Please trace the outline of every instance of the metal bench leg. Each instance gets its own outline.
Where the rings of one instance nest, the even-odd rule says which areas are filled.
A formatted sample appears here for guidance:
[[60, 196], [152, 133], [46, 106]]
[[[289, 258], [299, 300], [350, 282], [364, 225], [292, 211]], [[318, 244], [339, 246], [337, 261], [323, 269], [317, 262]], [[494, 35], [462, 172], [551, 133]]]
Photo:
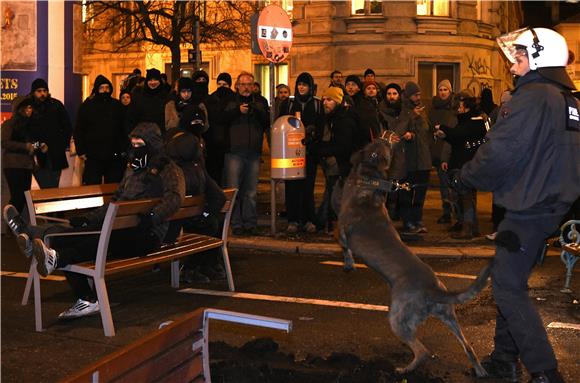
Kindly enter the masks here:
[[565, 283], [564, 288], [560, 292], [567, 293], [571, 293], [570, 285], [573, 271], [575, 264], [579, 258], [571, 254], [564, 250], [561, 254], [561, 259], [566, 267], [566, 272]]
[[227, 248], [228, 247], [224, 244], [221, 248], [224, 264], [227, 277], [229, 291], [235, 291], [235, 289], [234, 282], [229, 259], [229, 254]]
[[28, 304], [28, 302], [33, 282], [33, 276], [36, 271], [36, 260], [33, 258], [30, 266], [28, 275], [25, 288], [22, 299], [21, 304], [23, 306]]
[[109, 302], [108, 295], [104, 278], [94, 278], [94, 284], [98, 299], [101, 316], [102, 323], [105, 335], [109, 337], [115, 336], [115, 331]]
[[[35, 311], [35, 328], [37, 332], [43, 332], [42, 319], [41, 296], [40, 283], [40, 277], [35, 268], [33, 271], [34, 299]], [[35, 267], [37, 262], [34, 262]]]
[[179, 278], [180, 270], [180, 264], [179, 260], [177, 260], [171, 262], [171, 286], [176, 289], [179, 288], [179, 284], [180, 282]]

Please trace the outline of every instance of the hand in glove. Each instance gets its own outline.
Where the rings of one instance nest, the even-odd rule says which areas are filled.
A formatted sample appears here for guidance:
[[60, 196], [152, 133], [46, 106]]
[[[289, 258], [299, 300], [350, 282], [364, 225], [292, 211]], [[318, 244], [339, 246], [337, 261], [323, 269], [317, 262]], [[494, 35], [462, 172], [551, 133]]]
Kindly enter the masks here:
[[151, 210], [150, 212], [142, 214], [139, 215], [140, 220], [138, 226], [139, 229], [144, 231], [148, 231], [153, 225], [153, 220], [154, 214]]
[[74, 216], [76, 217], [71, 217], [69, 220], [70, 225], [75, 228], [84, 228], [88, 227], [89, 223], [89, 221], [86, 217], [82, 216]]
[[460, 175], [460, 169], [454, 169], [448, 171], [448, 179], [449, 187], [459, 194], [464, 194], [468, 192], [468, 191], [472, 189], [469, 187], [461, 180]]

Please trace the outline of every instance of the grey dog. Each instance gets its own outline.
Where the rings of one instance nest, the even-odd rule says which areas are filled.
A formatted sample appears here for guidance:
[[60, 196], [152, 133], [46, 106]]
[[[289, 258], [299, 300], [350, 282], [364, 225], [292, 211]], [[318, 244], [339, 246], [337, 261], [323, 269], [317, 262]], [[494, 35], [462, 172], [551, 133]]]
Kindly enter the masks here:
[[428, 265], [424, 263], [403, 243], [389, 218], [385, 206], [386, 195], [391, 187], [388, 176], [391, 149], [388, 144], [378, 141], [367, 145], [364, 149], [354, 154], [351, 159], [353, 167], [342, 188], [338, 187], [333, 198], [335, 206], [340, 199], [340, 211], [338, 221], [338, 238], [344, 254], [344, 270], [351, 271], [354, 265], [353, 255], [361, 258], [366, 265], [380, 274], [391, 287], [391, 305], [389, 313], [389, 321], [394, 334], [412, 349], [415, 358], [406, 367], [397, 369], [398, 373], [403, 374], [413, 370], [430, 355], [426, 347], [416, 338], [416, 328], [431, 315], [440, 319], [459, 340], [478, 377], [483, 377], [487, 375], [473, 349], [467, 342], [457, 321], [454, 304], [463, 303], [473, 298], [486, 284], [491, 271], [491, 262], [481, 271], [475, 282], [462, 292], [448, 292], [445, 286]]

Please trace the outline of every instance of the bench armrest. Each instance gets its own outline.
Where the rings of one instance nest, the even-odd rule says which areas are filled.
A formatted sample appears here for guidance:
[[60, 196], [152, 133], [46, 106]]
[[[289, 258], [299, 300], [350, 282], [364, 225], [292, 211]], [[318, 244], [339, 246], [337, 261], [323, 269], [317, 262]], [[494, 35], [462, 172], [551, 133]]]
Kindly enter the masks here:
[[36, 218], [38, 220], [50, 221], [63, 223], [68, 224], [69, 224], [69, 220], [67, 219], [52, 217], [41, 215], [37, 215]]
[[268, 328], [280, 330], [288, 332], [292, 331], [292, 321], [275, 318], [242, 313], [215, 309], [206, 309], [204, 312], [204, 322], [207, 322], [208, 319], [212, 319], [235, 323]]
[[84, 231], [86, 232], [82, 232], [52, 233], [48, 234], [44, 236], [44, 240], [46, 244], [50, 238], [56, 237], [77, 236], [88, 235], [101, 234], [101, 231]]

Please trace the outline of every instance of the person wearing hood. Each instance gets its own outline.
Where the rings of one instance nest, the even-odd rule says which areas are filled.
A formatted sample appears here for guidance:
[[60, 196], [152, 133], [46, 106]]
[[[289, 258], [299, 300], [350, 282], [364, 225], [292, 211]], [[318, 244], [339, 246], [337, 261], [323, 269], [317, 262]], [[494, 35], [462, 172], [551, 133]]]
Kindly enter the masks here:
[[291, 97], [291, 91], [289, 86], [285, 84], [278, 84], [276, 87], [276, 96], [274, 100], [275, 114], [276, 118], [277, 118], [281, 115], [280, 112], [280, 108], [283, 102], [284, 102]]
[[98, 75], [95, 81], [91, 95], [82, 103], [79, 109], [74, 133], [74, 137], [77, 154], [84, 162], [84, 170], [82, 178], [83, 185], [89, 185], [105, 183], [117, 183], [122, 179], [126, 163], [125, 157], [128, 146], [128, 141], [124, 132], [124, 112], [122, 104], [116, 99], [112, 97], [113, 91], [112, 83], [103, 75]]
[[66, 150], [69, 145], [72, 132], [72, 128], [69, 116], [62, 102], [56, 99], [51, 97], [47, 83], [44, 79], [38, 78], [32, 82], [30, 95], [33, 100], [33, 112], [31, 117], [30, 126], [31, 135], [34, 142], [38, 142], [45, 143], [48, 147], [47, 152], [37, 152], [36, 155], [38, 166], [34, 169], [33, 174], [38, 184], [42, 188], [55, 188], [59, 186], [59, 182], [62, 169], [68, 168], [68, 163], [66, 155]]
[[[221, 211], [226, 199], [223, 191], [206, 171], [203, 153], [202, 142], [196, 132], [203, 131], [203, 117], [199, 110], [190, 114], [189, 109], [195, 110], [195, 106], [189, 106], [182, 116], [180, 128], [168, 131], [172, 133], [168, 138], [165, 145], [167, 155], [180, 167], [184, 174], [186, 195], [204, 195], [206, 204], [204, 214], [180, 220], [172, 221], [165, 239], [165, 243], [173, 243], [181, 231], [219, 237], [219, 229], [224, 217]], [[221, 253], [219, 249], [214, 249], [185, 259], [180, 278], [187, 283], [195, 282], [204, 283], [225, 278], [225, 270], [220, 259]]]
[[[168, 219], [178, 211], [185, 197], [185, 185], [183, 173], [177, 165], [166, 156], [159, 128], [154, 123], [139, 123], [130, 135], [131, 144], [127, 169], [110, 202], [158, 198], [159, 202], [148, 212], [141, 215], [138, 226], [112, 231], [109, 247], [111, 257], [125, 258], [142, 256], [158, 249], [163, 242], [169, 226]], [[94, 260], [99, 240], [99, 235], [63, 236], [54, 238], [48, 247], [42, 240], [47, 233], [70, 233], [99, 230], [109, 207], [108, 203], [84, 215], [70, 217], [70, 225], [50, 224], [35, 226], [25, 224], [22, 218], [13, 206], [9, 205], [4, 209], [4, 219], [12, 223], [11, 228], [17, 236], [20, 249], [27, 257], [34, 256], [37, 262], [37, 269], [40, 275], [46, 276], [67, 265]], [[78, 300], [71, 307], [60, 314], [58, 319], [71, 319], [99, 313], [99, 305], [94, 288], [89, 285], [88, 276], [71, 272], [64, 272], [68, 282]]]
[[224, 119], [227, 123], [226, 134], [226, 140], [228, 147], [224, 160], [224, 187], [239, 189], [232, 215], [231, 225], [235, 235], [247, 234], [254, 235], [257, 231], [257, 219], [256, 204], [260, 159], [264, 134], [270, 129], [270, 116], [268, 103], [263, 97], [253, 94], [252, 89], [255, 77], [249, 72], [241, 72], [236, 81], [237, 93], [232, 101], [228, 102], [223, 112]]
[[159, 70], [153, 68], [147, 70], [144, 85], [141, 91], [135, 88], [132, 94], [132, 101], [126, 116], [125, 125], [125, 131], [128, 133], [132, 131], [139, 122], [151, 122], [157, 124], [163, 134], [165, 131], [165, 105], [167, 100], [168, 94], [167, 90], [162, 86], [161, 79], [161, 74]]
[[412, 132], [401, 137], [404, 142], [405, 149], [407, 177], [406, 181], [413, 185], [412, 190], [401, 193], [401, 216], [403, 220], [403, 233], [412, 235], [428, 232], [422, 220], [424, 203], [426, 195], [431, 167], [431, 159], [429, 145], [433, 139], [426, 115], [421, 100], [421, 89], [418, 84], [410, 81], [405, 84], [402, 107], [404, 113], [410, 117], [412, 122]]
[[[451, 144], [451, 154], [449, 164], [449, 171], [460, 169], [467, 162], [472, 159], [480, 146], [485, 142], [485, 138], [489, 125], [487, 121], [487, 117], [477, 109], [476, 100], [473, 93], [467, 89], [460, 92], [458, 96], [459, 103], [458, 107], [457, 124], [455, 127], [450, 127], [440, 124], [435, 125], [436, 133], [436, 137], [444, 139]], [[457, 227], [461, 226], [461, 232], [458, 234], [452, 234], [452, 237], [458, 239], [472, 239], [474, 235], [478, 235], [477, 204], [476, 206], [477, 194], [474, 188], [452, 199], [458, 202], [456, 207], [458, 220]]]
[[44, 143], [34, 142], [30, 128], [31, 118], [33, 111], [33, 101], [31, 97], [26, 96], [15, 99], [12, 105], [13, 114], [10, 119], [2, 123], [1, 132], [1, 146], [3, 151], [2, 160], [2, 167], [8, 186], [10, 193], [10, 204], [15, 206], [20, 213], [26, 204], [24, 192], [30, 190], [32, 178], [32, 172], [35, 165], [35, 152], [48, 151], [48, 146]]
[[450, 175], [452, 187], [461, 192], [472, 188], [493, 192], [496, 203], [506, 208], [505, 217], [499, 226], [496, 238], [496, 249], [491, 277], [493, 295], [497, 309], [493, 352], [481, 362], [491, 378], [501, 378], [519, 381], [522, 369], [520, 360], [530, 374], [530, 383], [560, 383], [565, 382], [558, 370], [558, 363], [543, 322], [528, 291], [528, 279], [545, 245], [545, 239], [557, 230], [563, 217], [580, 195], [580, 104], [571, 92], [575, 87], [566, 70], [569, 56], [568, 46], [564, 37], [549, 28], [524, 28], [496, 38], [498, 44], [511, 64], [510, 73], [519, 77], [511, 99], [501, 109], [496, 123], [487, 136], [488, 140], [460, 170]]
[[306, 131], [306, 178], [299, 180], [289, 180], [285, 182], [285, 197], [288, 222], [287, 233], [295, 233], [300, 229], [312, 233], [316, 231], [315, 206], [314, 191], [318, 158], [312, 155], [311, 151], [314, 144], [322, 134], [324, 127], [324, 114], [322, 102], [313, 96], [314, 80], [311, 74], [307, 72], [303, 72], [297, 77], [295, 85], [294, 99], [287, 98], [280, 106], [280, 115], [290, 115], [295, 116], [299, 114]]
[[[449, 224], [451, 221], [452, 210], [449, 201], [449, 191], [447, 179], [447, 173], [448, 165], [451, 153], [451, 147], [449, 143], [442, 139], [434, 139], [431, 143], [431, 154], [432, 164], [436, 169], [439, 179], [439, 187], [442, 204], [442, 215], [438, 218], [437, 223], [442, 224]], [[443, 125], [453, 129], [457, 124], [457, 109], [454, 103], [455, 96], [452, 90], [451, 82], [447, 78], [438, 83], [437, 94], [432, 100], [432, 107], [429, 113], [430, 126]]]
[[187, 77], [181, 77], [178, 81], [177, 92], [171, 95], [169, 100], [165, 106], [165, 125], [167, 130], [175, 128], [179, 125], [180, 117], [185, 107], [193, 104], [192, 94], [193, 86], [193, 81]]
[[346, 77], [345, 84], [345, 98], [346, 102], [352, 109], [356, 111], [356, 108], [360, 103], [361, 98], [364, 96], [363, 92], [363, 84], [358, 76], [351, 74]]
[[210, 126], [204, 136], [207, 150], [206, 154], [207, 156], [206, 166], [208, 173], [221, 187], [224, 169], [224, 160], [228, 145], [226, 134], [228, 123], [226, 116], [223, 112], [228, 104], [235, 100], [236, 94], [231, 88], [232, 84], [232, 79], [230, 74], [225, 72], [218, 74], [217, 81], [218, 88], [211, 95], [212, 112], [209, 116], [210, 120]]
[[497, 116], [499, 109], [498, 105], [494, 103], [493, 98], [493, 94], [490, 88], [484, 88], [481, 92], [480, 103], [479, 107], [481, 111], [485, 113], [490, 119], [494, 124], [497, 119]]
[[[388, 174], [391, 180], [401, 181], [407, 178], [406, 158], [405, 147], [405, 139], [411, 139], [413, 132], [413, 119], [408, 111], [403, 112], [402, 107], [402, 89], [397, 83], [391, 83], [385, 86], [385, 99], [379, 104], [379, 112], [385, 124], [385, 128], [393, 137], [397, 142], [392, 148], [391, 158]], [[389, 193], [387, 200], [387, 209], [392, 220], [400, 220], [400, 205], [399, 200], [404, 190], [400, 190]]]

